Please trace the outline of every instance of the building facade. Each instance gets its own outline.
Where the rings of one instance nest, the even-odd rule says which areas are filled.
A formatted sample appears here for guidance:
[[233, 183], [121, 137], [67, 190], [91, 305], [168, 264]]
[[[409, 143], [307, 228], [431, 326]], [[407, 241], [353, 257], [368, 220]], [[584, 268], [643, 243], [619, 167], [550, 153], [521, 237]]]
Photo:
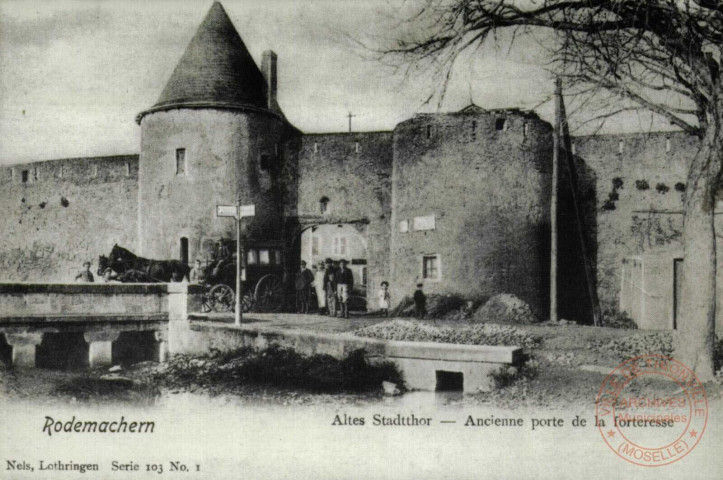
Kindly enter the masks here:
[[559, 171], [558, 190], [552, 191], [552, 127], [533, 112], [514, 110], [488, 111], [473, 104], [458, 112], [417, 115], [386, 132], [304, 134], [288, 122], [277, 102], [277, 57], [265, 51], [259, 69], [220, 3], [215, 3], [196, 32], [155, 105], [137, 115], [141, 136], [140, 155], [43, 161], [0, 169], [3, 240], [0, 253], [3, 281], [70, 281], [84, 260], [94, 260], [117, 243], [149, 258], [207, 259], [217, 239], [235, 237], [233, 221], [216, 215], [217, 204], [255, 204], [257, 215], [244, 224], [243, 238], [280, 245], [286, 270], [293, 273], [302, 259], [313, 265], [326, 258], [350, 260], [360, 294], [366, 291], [369, 309], [377, 308], [374, 292], [382, 281], [390, 281], [394, 304], [423, 282], [427, 292], [482, 300], [498, 293], [513, 293], [527, 302], [544, 319], [550, 305], [550, 207], [553, 196], [558, 200], [558, 234], [560, 250], [557, 282], [561, 317], [590, 323], [594, 292], [604, 309], [626, 311], [642, 328], [676, 328], [682, 249], [680, 241], [687, 166], [697, 150], [699, 140], [681, 133], [610, 135], [571, 139], [575, 159]]

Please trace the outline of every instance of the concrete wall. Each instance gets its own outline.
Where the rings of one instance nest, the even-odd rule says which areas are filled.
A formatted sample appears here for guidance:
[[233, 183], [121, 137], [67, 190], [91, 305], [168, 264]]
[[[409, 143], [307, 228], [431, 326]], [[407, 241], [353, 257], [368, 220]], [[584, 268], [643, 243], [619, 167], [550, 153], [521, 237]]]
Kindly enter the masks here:
[[[484, 113], [433, 115], [419, 115], [396, 126], [394, 137], [393, 203], [391, 260], [392, 264], [392, 292], [396, 301], [413, 291], [417, 282], [423, 281], [427, 292], [441, 294], [454, 293], [470, 298], [483, 298], [499, 293], [513, 293], [527, 302], [540, 314], [547, 311], [549, 294], [549, 212], [551, 169], [550, 126], [535, 117], [518, 112], [503, 112], [498, 114]], [[422, 257], [426, 255], [439, 255], [441, 276], [438, 281], [423, 280]], [[415, 216], [433, 216], [437, 222], [434, 230], [415, 231], [413, 225]], [[399, 225], [408, 221], [408, 232], [402, 232]], [[505, 126], [498, 131], [498, 119], [505, 119]]]
[[[367, 243], [367, 267], [368, 281], [367, 298], [374, 299], [374, 294], [382, 280], [390, 280], [391, 195], [392, 149], [392, 132], [368, 132], [364, 133], [303, 135], [298, 156], [298, 167], [297, 214], [299, 222], [304, 226], [327, 224], [334, 225], [355, 222], [354, 226]], [[323, 196], [329, 199], [328, 212], [323, 215], [320, 209], [320, 201]], [[377, 308], [373, 300], [369, 308]]]
[[[0, 281], [71, 282], [86, 260], [91, 260], [95, 271], [98, 255], [107, 255], [115, 243], [132, 248], [136, 247], [137, 190], [138, 186], [138, 155], [56, 160], [18, 165], [0, 168], [0, 210], [4, 213], [0, 217]], [[23, 171], [27, 172], [27, 182], [22, 182]]]
[[[248, 236], [257, 238], [278, 239], [283, 208], [278, 196], [277, 171], [281, 171], [279, 151], [281, 147], [282, 121], [277, 117], [260, 113], [250, 113], [205, 109], [181, 109], [149, 114], [142, 119], [139, 202], [141, 214], [138, 223], [141, 255], [154, 258], [180, 258], [180, 237], [189, 238], [189, 259], [193, 259], [202, 249], [202, 242], [222, 237], [235, 238], [235, 228], [233, 218], [216, 218], [216, 204], [234, 204], [238, 195], [243, 204], [256, 204], [256, 218], [245, 220], [245, 231]], [[185, 149], [185, 175], [176, 174], [176, 149]], [[262, 156], [267, 156], [267, 169], [261, 169]]]

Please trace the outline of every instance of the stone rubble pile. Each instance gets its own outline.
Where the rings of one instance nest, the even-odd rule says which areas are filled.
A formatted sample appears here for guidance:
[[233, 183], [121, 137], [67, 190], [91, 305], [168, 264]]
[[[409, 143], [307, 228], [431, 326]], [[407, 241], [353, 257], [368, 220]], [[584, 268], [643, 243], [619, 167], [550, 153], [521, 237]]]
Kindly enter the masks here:
[[672, 355], [672, 332], [657, 332], [652, 334], [633, 335], [610, 340], [593, 339], [589, 341], [589, 347], [595, 350], [604, 351], [615, 354], [622, 359], [626, 359], [645, 354], [659, 354], [667, 356]]
[[436, 327], [416, 321], [400, 320], [391, 320], [352, 331], [353, 335], [391, 340], [448, 343], [479, 345], [490, 345], [517, 346], [525, 348], [532, 348], [541, 346], [541, 337], [511, 326], [490, 324], [483, 324], [460, 328], [442, 327]]
[[496, 323], [517, 324], [526, 325], [538, 323], [539, 321], [532, 311], [529, 305], [519, 298], [511, 294], [499, 294], [492, 297], [474, 313], [473, 321], [481, 323]]

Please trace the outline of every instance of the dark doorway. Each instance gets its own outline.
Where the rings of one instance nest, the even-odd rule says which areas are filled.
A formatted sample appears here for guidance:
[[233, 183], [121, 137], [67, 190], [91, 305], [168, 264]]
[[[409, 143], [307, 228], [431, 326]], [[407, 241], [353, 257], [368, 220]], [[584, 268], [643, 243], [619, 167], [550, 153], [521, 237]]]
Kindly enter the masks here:
[[438, 371], [436, 373], [436, 391], [463, 391], [463, 372]]
[[674, 287], [673, 298], [673, 330], [677, 329], [680, 314], [682, 291], [682, 283], [683, 265], [684, 259], [679, 258], [674, 260]]
[[188, 264], [189, 262], [188, 237], [181, 237], [180, 242], [180, 261], [184, 263], [184, 264]]
[[42, 343], [36, 347], [36, 365], [40, 368], [67, 370], [83, 369], [88, 366], [89, 352], [89, 346], [84, 337], [84, 333], [44, 333]]
[[12, 347], [7, 342], [5, 335], [3, 334], [0, 338], [0, 363], [3, 363], [7, 365], [12, 365]]

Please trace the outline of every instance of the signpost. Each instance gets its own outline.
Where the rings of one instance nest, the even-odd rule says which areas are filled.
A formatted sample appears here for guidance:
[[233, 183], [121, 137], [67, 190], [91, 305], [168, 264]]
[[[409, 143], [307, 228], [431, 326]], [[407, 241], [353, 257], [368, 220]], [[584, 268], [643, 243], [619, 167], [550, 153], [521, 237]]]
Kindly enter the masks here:
[[235, 325], [240, 326], [242, 317], [241, 306], [241, 298], [243, 294], [242, 287], [242, 280], [241, 269], [242, 259], [241, 236], [241, 219], [245, 217], [251, 217], [255, 216], [255, 205], [240, 205], [239, 201], [236, 205], [217, 205], [216, 210], [217, 217], [234, 217], [236, 221], [236, 283], [235, 306]]

